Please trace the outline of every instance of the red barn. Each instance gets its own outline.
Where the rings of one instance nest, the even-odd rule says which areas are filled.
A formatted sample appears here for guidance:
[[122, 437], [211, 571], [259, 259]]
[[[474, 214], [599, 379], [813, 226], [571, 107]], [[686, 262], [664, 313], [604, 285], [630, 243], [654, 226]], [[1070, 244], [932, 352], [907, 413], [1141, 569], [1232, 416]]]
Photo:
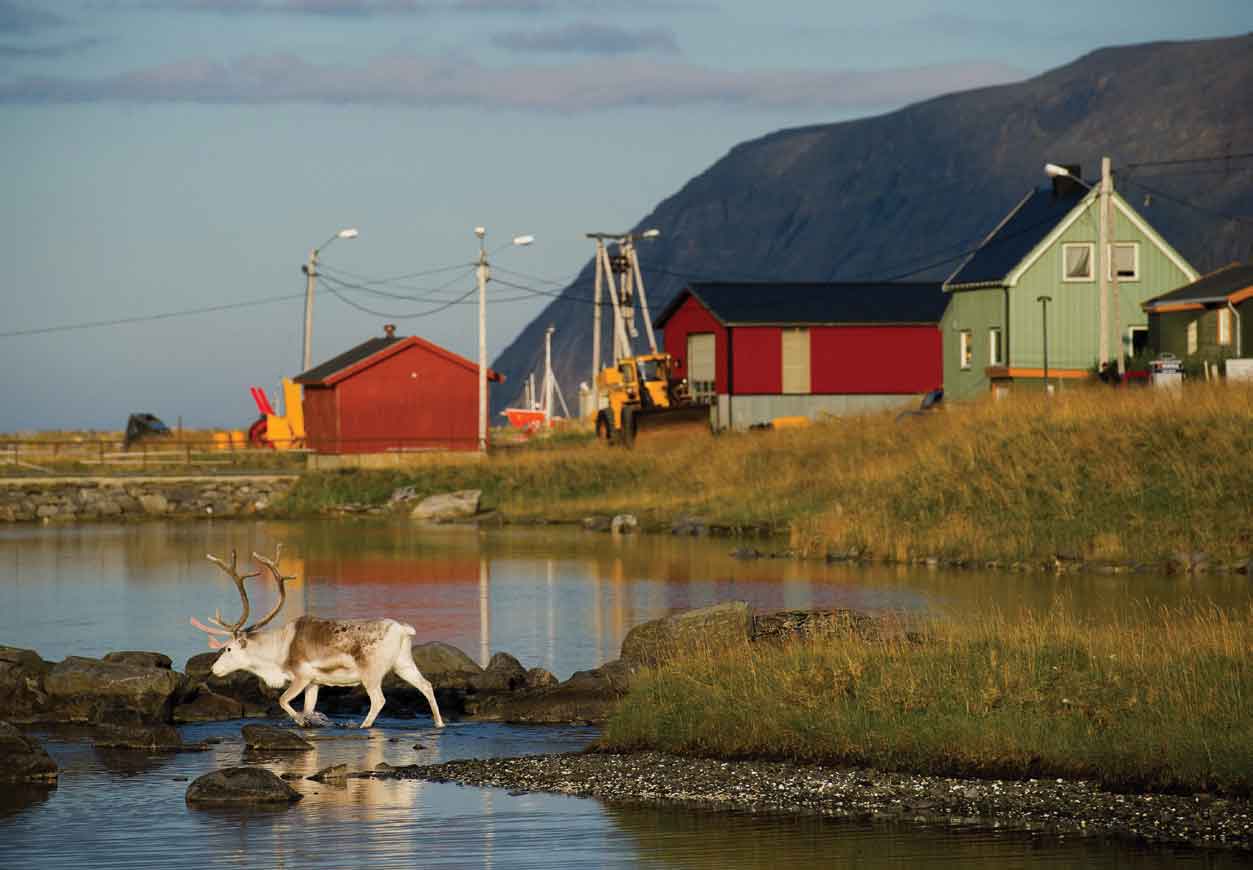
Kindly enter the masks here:
[[[303, 406], [308, 447], [322, 453], [371, 453], [418, 449], [477, 450], [478, 416], [478, 364], [416, 336], [397, 337], [389, 325], [385, 337], [370, 339], [293, 379], [304, 389]], [[502, 382], [502, 376], [489, 370], [488, 381]]]
[[677, 374], [686, 377], [694, 395], [715, 405], [717, 428], [743, 428], [778, 417], [853, 413], [915, 403], [924, 394], [943, 387], [943, 365], [940, 323], [948, 301], [939, 283], [694, 283], [677, 295], [654, 322], [664, 333], [665, 348], [678, 362]]

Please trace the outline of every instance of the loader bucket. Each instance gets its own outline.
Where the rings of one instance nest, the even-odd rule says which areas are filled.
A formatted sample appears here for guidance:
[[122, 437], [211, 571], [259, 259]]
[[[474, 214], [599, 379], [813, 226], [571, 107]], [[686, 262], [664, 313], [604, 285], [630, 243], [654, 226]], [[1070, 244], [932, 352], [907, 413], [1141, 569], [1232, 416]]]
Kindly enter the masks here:
[[666, 408], [638, 409], [632, 416], [633, 436], [625, 440], [628, 447], [633, 443], [655, 443], [663, 444], [668, 441], [711, 432], [709, 405], [687, 405], [678, 407]]

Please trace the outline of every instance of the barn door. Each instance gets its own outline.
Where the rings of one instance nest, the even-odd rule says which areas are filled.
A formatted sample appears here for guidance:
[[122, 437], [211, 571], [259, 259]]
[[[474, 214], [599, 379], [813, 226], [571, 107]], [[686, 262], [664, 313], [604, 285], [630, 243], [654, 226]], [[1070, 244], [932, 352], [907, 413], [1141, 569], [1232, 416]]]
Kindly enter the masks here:
[[811, 392], [810, 349], [810, 339], [809, 330], [804, 328], [784, 328], [782, 332], [782, 393], [787, 394], [807, 394]]
[[687, 357], [689, 388], [695, 401], [714, 403], [716, 388], [715, 337], [713, 333], [694, 333], [687, 336]]

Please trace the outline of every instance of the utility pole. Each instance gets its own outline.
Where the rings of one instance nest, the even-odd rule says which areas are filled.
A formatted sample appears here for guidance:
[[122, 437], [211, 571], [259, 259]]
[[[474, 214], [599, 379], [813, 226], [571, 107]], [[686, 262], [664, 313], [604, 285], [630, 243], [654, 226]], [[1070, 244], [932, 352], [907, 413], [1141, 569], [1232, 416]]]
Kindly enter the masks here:
[[477, 439], [479, 452], [485, 455], [487, 448], [487, 362], [486, 337], [486, 286], [490, 278], [490, 273], [485, 246], [485, 227], [480, 226], [473, 229], [480, 243], [479, 261], [476, 270], [478, 289], [478, 335], [479, 339], [478, 406], [478, 428]]
[[545, 335], [545, 375], [543, 388], [544, 392], [543, 402], [544, 412], [544, 425], [545, 429], [551, 428], [551, 423], [553, 403], [553, 379], [551, 357], [551, 339], [556, 328], [551, 325], [547, 328]]
[[1111, 254], [1110, 237], [1112, 178], [1109, 157], [1103, 157], [1101, 165], [1101, 179], [1099, 189], [1099, 214], [1097, 268], [1099, 269], [1099, 369], [1104, 370], [1109, 361], [1109, 276], [1112, 271], [1109, 261]]
[[1106, 217], [1104, 223], [1106, 249], [1102, 254], [1102, 261], [1108, 269], [1108, 275], [1102, 274], [1110, 280], [1112, 290], [1113, 338], [1116, 350], [1117, 369], [1120, 385], [1125, 377], [1125, 350], [1124, 346], [1117, 259], [1115, 252], [1116, 240], [1113, 197], [1114, 185], [1110, 157], [1102, 157], [1102, 187]]
[[307, 277], [306, 284], [302, 362], [301, 373], [311, 370], [311, 346], [313, 301], [317, 272], [316, 273], [318, 249], [314, 248], [310, 250], [309, 256], [304, 268]]

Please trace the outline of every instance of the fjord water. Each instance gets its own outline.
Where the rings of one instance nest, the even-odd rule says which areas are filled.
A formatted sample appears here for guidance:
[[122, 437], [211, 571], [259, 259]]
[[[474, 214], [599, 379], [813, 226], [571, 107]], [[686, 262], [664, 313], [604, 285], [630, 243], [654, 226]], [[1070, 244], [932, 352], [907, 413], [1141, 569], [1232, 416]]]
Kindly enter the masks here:
[[[47, 660], [130, 648], [163, 651], [181, 668], [188, 656], [205, 650], [203, 637], [186, 623], [190, 615], [235, 614], [235, 589], [203, 555], [284, 549], [284, 570], [299, 578], [291, 584], [286, 615], [390, 616], [415, 625], [418, 639], [452, 642], [479, 661], [501, 649], [563, 677], [615, 657], [631, 626], [670, 612], [740, 598], [763, 610], [844, 607], [866, 610], [946, 611], [955, 615], [1047, 609], [1060, 597], [1094, 619], [1110, 618], [1133, 601], [1174, 606], [1200, 600], [1243, 610], [1253, 597], [1246, 577], [1062, 577], [846, 566], [782, 559], [733, 560], [728, 541], [651, 536], [619, 538], [567, 529], [426, 529], [379, 523], [202, 523], [0, 529], [0, 644], [37, 649]], [[772, 865], [955, 866], [1156, 866], [1185, 861], [1212, 867], [1235, 863], [1234, 855], [1156, 849], [1103, 841], [953, 827], [902, 827], [606, 805], [590, 800], [415, 782], [349, 780], [343, 787], [297, 782], [305, 800], [278, 812], [189, 810], [182, 798], [190, 778], [241, 762], [304, 775], [338, 762], [363, 771], [384, 760], [393, 765], [578, 750], [596, 735], [586, 727], [537, 728], [462, 721], [438, 732], [427, 719], [388, 717], [369, 733], [335, 727], [314, 732], [317, 750], [292, 758], [243, 756], [238, 722], [184, 727], [185, 739], [223, 738], [207, 752], [172, 755], [99, 751], [68, 734], [41, 734], [63, 771], [56, 789], [0, 789], [0, 868], [270, 866], [307, 867], [751, 867]], [[269, 608], [274, 592], [258, 579], [253, 609]]]

